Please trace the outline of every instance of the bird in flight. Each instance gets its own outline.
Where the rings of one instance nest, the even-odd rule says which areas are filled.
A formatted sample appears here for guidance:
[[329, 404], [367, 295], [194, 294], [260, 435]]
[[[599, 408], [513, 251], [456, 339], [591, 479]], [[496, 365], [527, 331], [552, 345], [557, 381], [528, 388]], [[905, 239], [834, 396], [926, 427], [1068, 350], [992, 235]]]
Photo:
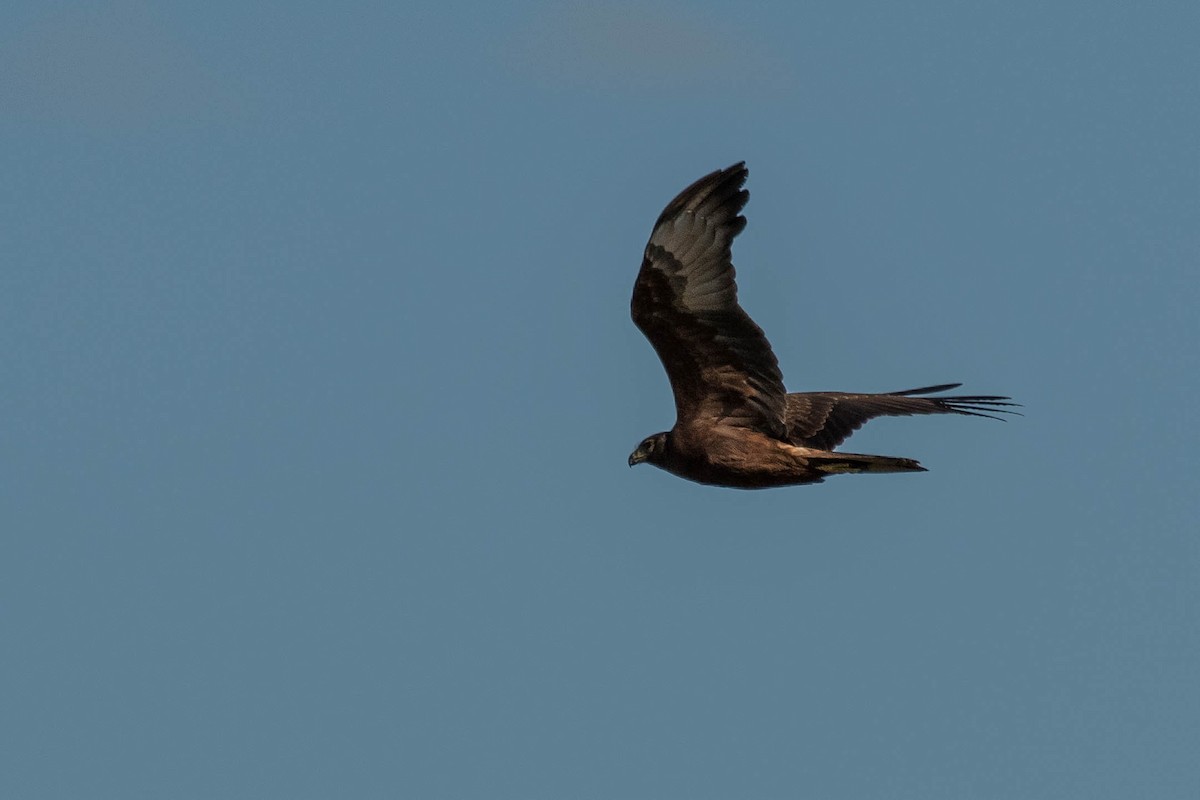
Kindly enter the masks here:
[[633, 321], [651, 343], [665, 367], [675, 399], [676, 421], [673, 429], [644, 438], [627, 460], [630, 466], [646, 461], [675, 475], [704, 484], [749, 489], [816, 483], [834, 474], [926, 471], [917, 461], [906, 458], [836, 452], [835, 448], [867, 421], [876, 417], [950, 413], [1001, 419], [993, 414], [1015, 413], [1002, 407], [1017, 405], [1007, 397], [986, 395], [925, 396], [959, 387], [954, 383], [886, 393], [786, 392], [775, 355], [762, 330], [739, 305], [730, 245], [747, 223], [740, 214], [750, 195], [742, 187], [749, 173], [743, 161], [700, 178], [668, 204], [654, 225], [630, 301]]

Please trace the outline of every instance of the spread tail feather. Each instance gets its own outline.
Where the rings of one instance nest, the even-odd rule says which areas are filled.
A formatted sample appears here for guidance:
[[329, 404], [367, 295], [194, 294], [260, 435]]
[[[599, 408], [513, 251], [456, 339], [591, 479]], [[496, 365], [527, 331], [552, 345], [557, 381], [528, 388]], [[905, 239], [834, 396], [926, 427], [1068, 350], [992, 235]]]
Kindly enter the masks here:
[[809, 457], [811, 466], [821, 472], [829, 474], [877, 473], [914, 472], [928, 471], [915, 460], [906, 458], [844, 453], [830, 453], [826, 455]]

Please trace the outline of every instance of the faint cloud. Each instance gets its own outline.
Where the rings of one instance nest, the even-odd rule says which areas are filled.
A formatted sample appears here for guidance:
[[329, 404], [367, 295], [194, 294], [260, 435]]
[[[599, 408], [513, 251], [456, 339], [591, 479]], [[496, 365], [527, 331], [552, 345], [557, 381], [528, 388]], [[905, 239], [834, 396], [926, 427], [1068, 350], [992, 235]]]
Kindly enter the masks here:
[[25, 28], [7, 35], [0, 53], [0, 98], [8, 112], [39, 120], [51, 120], [107, 127], [143, 127], [157, 123], [211, 119], [228, 100], [219, 89], [219, 83], [190, 48], [174, 35], [169, 25], [140, 4], [99, 4], [93, 7], [63, 9], [43, 16]]
[[784, 60], [730, 26], [726, 20], [714, 18], [694, 8], [640, 3], [607, 3], [599, 4], [559, 4], [542, 10], [511, 43], [509, 56], [518, 69], [543, 86], [575, 86], [651, 90], [671, 88], [770, 88], [785, 73]]

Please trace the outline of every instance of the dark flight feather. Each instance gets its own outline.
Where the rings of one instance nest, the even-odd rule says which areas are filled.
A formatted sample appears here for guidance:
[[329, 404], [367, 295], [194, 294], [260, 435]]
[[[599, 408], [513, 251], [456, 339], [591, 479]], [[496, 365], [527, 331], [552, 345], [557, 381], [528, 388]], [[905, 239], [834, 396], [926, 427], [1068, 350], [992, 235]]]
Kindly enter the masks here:
[[888, 393], [852, 393], [830, 392], [793, 393], [787, 395], [787, 440], [794, 444], [831, 451], [868, 421], [881, 416], [902, 416], [950, 413], [999, 419], [995, 414], [1016, 413], [1000, 407], [1017, 405], [1000, 396], [955, 396], [935, 398], [914, 396], [950, 390], [961, 385], [956, 383]]

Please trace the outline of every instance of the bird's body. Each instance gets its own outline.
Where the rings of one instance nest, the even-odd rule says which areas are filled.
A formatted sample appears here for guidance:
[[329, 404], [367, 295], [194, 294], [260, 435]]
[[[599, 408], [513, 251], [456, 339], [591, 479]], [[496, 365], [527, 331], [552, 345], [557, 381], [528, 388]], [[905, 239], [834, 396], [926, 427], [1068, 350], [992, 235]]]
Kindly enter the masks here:
[[704, 484], [737, 488], [767, 488], [818, 482], [828, 475], [841, 473], [923, 471], [919, 464], [909, 459], [832, 452], [800, 446], [768, 436], [760, 432], [721, 426], [695, 432], [677, 427], [666, 434], [660, 457], [646, 459], [672, 474]]
[[645, 460], [675, 475], [701, 483], [738, 488], [763, 488], [819, 482], [831, 474], [924, 471], [913, 459], [834, 452], [834, 448], [865, 422], [877, 416], [952, 413], [985, 417], [1012, 403], [999, 396], [920, 397], [959, 386], [955, 383], [881, 394], [828, 392], [786, 393], [775, 357], [763, 332], [738, 304], [730, 243], [746, 224], [740, 213], [749, 196], [742, 186], [748, 173], [741, 163], [703, 177], [670, 202], [654, 226], [630, 304], [634, 322], [650, 341], [666, 368], [675, 398], [677, 417], [673, 430], [646, 438], [629, 458], [630, 467]]

